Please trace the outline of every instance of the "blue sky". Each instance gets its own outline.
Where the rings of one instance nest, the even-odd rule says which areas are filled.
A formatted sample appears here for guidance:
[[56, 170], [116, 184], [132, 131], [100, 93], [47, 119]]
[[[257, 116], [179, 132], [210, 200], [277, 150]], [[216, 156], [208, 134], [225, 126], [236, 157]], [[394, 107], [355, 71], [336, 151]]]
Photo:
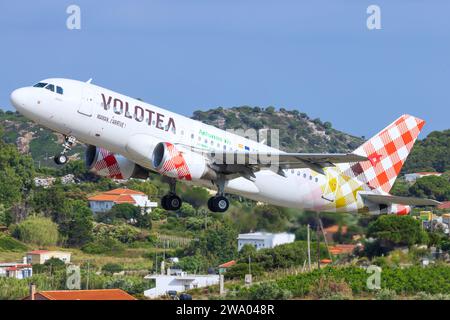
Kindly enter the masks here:
[[[284, 107], [308, 113], [312, 117], [332, 122], [335, 128], [357, 135], [371, 136], [404, 112], [426, 119], [425, 133], [449, 128], [450, 98], [450, 0], [426, 0], [332, 0], [290, 1], [242, 0], [80, 1], [32, 1], [0, 1], [0, 106], [10, 109], [9, 94], [14, 89], [50, 77], [63, 77], [86, 80], [92, 77], [97, 84], [189, 116], [194, 110], [243, 105]], [[66, 28], [66, 9], [71, 3], [81, 6], [82, 29], [71, 31]], [[369, 31], [366, 26], [367, 8], [370, 4], [380, 5], [382, 30]]]

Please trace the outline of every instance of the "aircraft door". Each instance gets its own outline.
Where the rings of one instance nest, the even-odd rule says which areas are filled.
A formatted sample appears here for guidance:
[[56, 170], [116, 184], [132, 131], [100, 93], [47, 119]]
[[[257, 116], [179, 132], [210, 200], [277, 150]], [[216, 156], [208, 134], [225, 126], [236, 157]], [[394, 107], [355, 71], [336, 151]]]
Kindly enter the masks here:
[[90, 117], [92, 116], [93, 108], [95, 103], [94, 100], [95, 95], [94, 91], [89, 87], [91, 86], [86, 85], [83, 90], [83, 95], [81, 103], [78, 110], [79, 113], [84, 115]]

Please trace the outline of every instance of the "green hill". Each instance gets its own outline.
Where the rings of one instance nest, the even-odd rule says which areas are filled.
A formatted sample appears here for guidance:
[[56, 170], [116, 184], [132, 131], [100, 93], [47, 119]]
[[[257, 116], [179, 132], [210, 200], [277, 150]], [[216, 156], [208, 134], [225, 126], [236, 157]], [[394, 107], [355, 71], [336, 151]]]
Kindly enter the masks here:
[[416, 142], [412, 152], [404, 166], [403, 171], [405, 173], [411, 172], [430, 171], [444, 172], [450, 170], [450, 129], [442, 131], [433, 131], [425, 138]]
[[245, 129], [252, 128], [258, 130], [264, 128], [279, 129], [280, 146], [282, 150], [293, 152], [346, 152], [354, 150], [363, 142], [362, 138], [356, 137], [334, 129], [333, 130], [331, 122], [323, 122], [319, 119], [310, 119], [307, 115], [296, 110], [287, 110], [283, 108], [277, 111], [272, 107], [262, 108], [256, 107], [243, 106], [226, 109], [222, 108], [213, 109], [206, 111], [195, 111], [192, 118], [223, 129], [236, 129], [240, 128]]

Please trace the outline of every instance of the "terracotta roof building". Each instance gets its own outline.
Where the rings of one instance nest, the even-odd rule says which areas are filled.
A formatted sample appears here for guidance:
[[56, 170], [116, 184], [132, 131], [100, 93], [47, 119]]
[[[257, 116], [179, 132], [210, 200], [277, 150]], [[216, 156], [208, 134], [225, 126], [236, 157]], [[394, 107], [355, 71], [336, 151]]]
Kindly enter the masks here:
[[91, 209], [94, 213], [105, 212], [109, 211], [114, 205], [119, 204], [128, 203], [139, 207], [146, 212], [151, 212], [151, 208], [157, 207], [157, 202], [151, 202], [146, 195], [142, 192], [134, 190], [123, 188], [119, 188], [112, 190], [95, 195], [88, 198], [89, 204]]
[[26, 257], [26, 263], [31, 264], [43, 264], [48, 260], [52, 258], [56, 258], [61, 260], [62, 261], [67, 264], [70, 263], [71, 259], [71, 252], [54, 251], [44, 250], [35, 250], [33, 251], [27, 252]]
[[219, 270], [220, 275], [221, 274], [227, 271], [227, 269], [235, 265], [236, 265], [236, 261], [234, 260], [230, 260], [232, 261], [229, 261], [218, 266]]
[[72, 290], [50, 291], [43, 291], [35, 292], [33, 287], [30, 290], [30, 295], [24, 298], [24, 300], [138, 300], [121, 289], [110, 289], [88, 290]]

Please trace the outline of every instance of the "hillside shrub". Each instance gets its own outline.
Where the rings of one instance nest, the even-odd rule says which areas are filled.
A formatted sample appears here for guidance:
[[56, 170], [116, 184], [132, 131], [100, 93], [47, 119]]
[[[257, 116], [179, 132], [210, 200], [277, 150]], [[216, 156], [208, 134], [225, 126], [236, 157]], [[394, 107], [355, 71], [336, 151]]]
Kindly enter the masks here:
[[28, 247], [19, 241], [11, 237], [6, 235], [0, 234], [0, 251], [6, 251], [21, 252], [25, 251], [29, 248]]
[[117, 240], [112, 238], [103, 238], [94, 241], [87, 244], [82, 247], [82, 251], [83, 251], [90, 254], [112, 254], [119, 253], [123, 252], [125, 248], [123, 244]]
[[33, 244], [44, 247], [47, 246], [53, 246], [57, 244], [58, 239], [59, 235], [58, 230], [58, 226], [48, 218], [38, 217], [30, 217], [13, 227], [12, 232], [14, 237], [25, 243]]
[[288, 290], [280, 287], [274, 282], [263, 282], [265, 283], [258, 284], [251, 287], [248, 293], [248, 298], [252, 300], [286, 300], [292, 297], [292, 293]]

